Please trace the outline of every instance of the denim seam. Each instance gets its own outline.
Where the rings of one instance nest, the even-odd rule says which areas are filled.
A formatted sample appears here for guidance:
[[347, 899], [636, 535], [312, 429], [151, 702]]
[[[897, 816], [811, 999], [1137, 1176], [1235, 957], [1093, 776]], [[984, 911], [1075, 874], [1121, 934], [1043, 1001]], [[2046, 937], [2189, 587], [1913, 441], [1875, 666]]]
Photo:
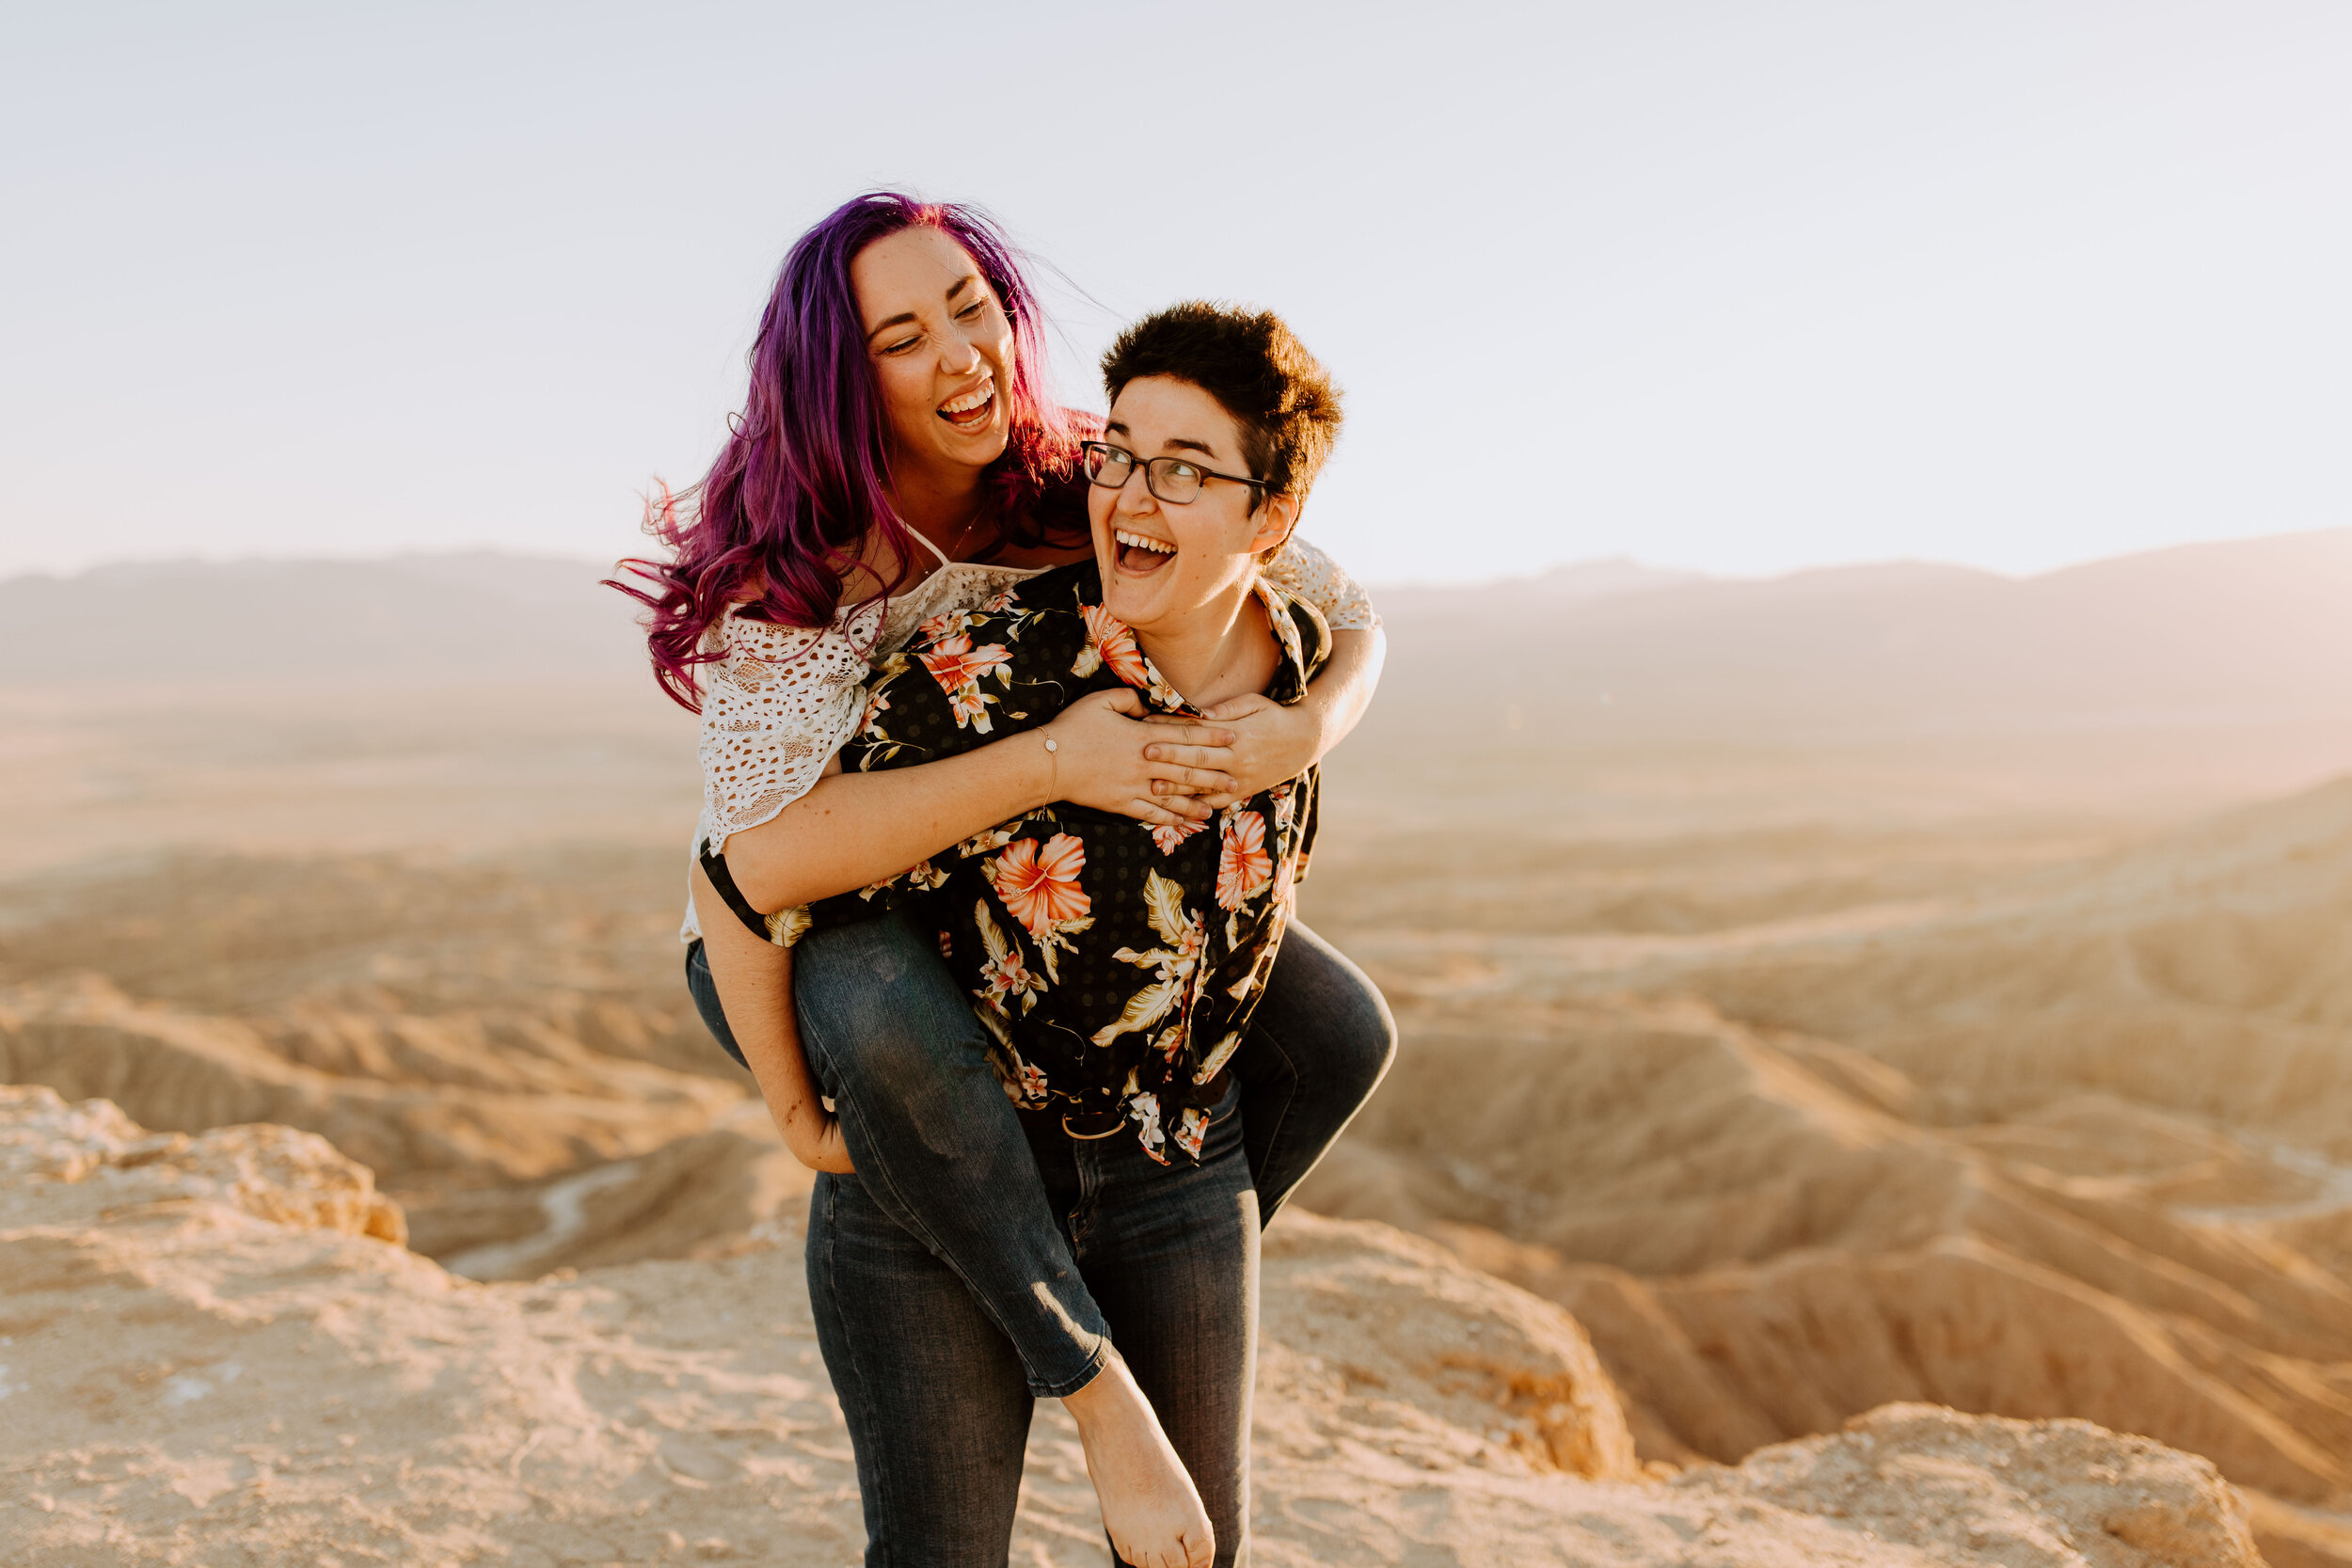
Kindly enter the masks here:
[[[887, 1216], [914, 1235], [955, 1275], [1012, 1346], [1022, 1363], [1025, 1381], [1036, 1397], [1059, 1398], [1091, 1381], [1106, 1365], [1107, 1337], [1092, 1350], [1083, 1372], [1057, 1383], [1041, 1377], [1022, 1350], [1021, 1341], [997, 1303], [980, 1289], [930, 1232], [884, 1169], [857, 1172], [860, 1180], [886, 1191], [899, 1213]], [[873, 1144], [870, 1126], [853, 1099], [846, 1095], [847, 1085], [838, 1085], [845, 1092], [836, 1099], [836, 1117], [854, 1117], [869, 1147]], [[803, 1039], [816, 1043], [821, 1053], [824, 1049], [815, 1031], [803, 1026]]]
[[[1289, 1067], [1295, 1086], [1292, 1093], [1284, 1099], [1281, 1109], [1265, 1142], [1262, 1166], [1266, 1169], [1277, 1169], [1276, 1154], [1295, 1105], [1301, 1094], [1307, 1092], [1307, 1085], [1299, 1072], [1296, 1058], [1288, 1051], [1276, 1032], [1262, 1022], [1251, 1031], [1279, 1054]], [[1271, 1210], [1262, 1211], [1260, 1221], [1262, 1230], [1272, 1218]], [[1280, 1195], [1279, 1201], [1286, 1201], [1289, 1192]], [[1294, 1182], [1290, 1190], [1295, 1192], [1299, 1183]]]
[[1034, 1398], [1064, 1399], [1088, 1386], [1106, 1369], [1112, 1347], [1107, 1338], [1101, 1338], [1083, 1372], [1059, 1385], [1042, 1385], [1027, 1374], [1025, 1363], [1024, 1369]]
[[[838, 1235], [837, 1187], [828, 1180], [825, 1185], [826, 1220], [823, 1257], [827, 1288], [835, 1315], [844, 1315], [843, 1301], [836, 1267], [834, 1243]], [[855, 1336], [842, 1335], [843, 1350], [849, 1360], [862, 1423], [871, 1429], [872, 1413], [866, 1406], [865, 1375], [860, 1366]], [[868, 1517], [891, 1518], [887, 1503], [890, 1489], [886, 1468], [878, 1450], [871, 1465], [876, 1490], [882, 1495], [865, 1509]], [[836, 1383], [836, 1399], [842, 1393]]]
[[1074, 1262], [1080, 1259], [1084, 1250], [1086, 1235], [1090, 1228], [1100, 1185], [1099, 1173], [1094, 1164], [1095, 1148], [1091, 1142], [1081, 1143], [1073, 1140], [1071, 1148], [1072, 1165], [1078, 1179], [1076, 1200], [1068, 1213], [1068, 1236]]
[[[1080, 1198], [1069, 1214], [1067, 1236], [1071, 1248], [1073, 1266], [1079, 1265], [1085, 1224], [1079, 1216], [1091, 1207], [1091, 1196], [1088, 1187], [1089, 1160], [1093, 1145], [1072, 1143], [1073, 1163], [1080, 1180]], [[1084, 1371], [1058, 1385], [1044, 1385], [1032, 1378], [1032, 1391], [1040, 1397], [1064, 1398], [1087, 1386], [1106, 1368], [1113, 1348], [1108, 1334], [1101, 1336]], [[1025, 1373], [1029, 1371], [1025, 1361]]]

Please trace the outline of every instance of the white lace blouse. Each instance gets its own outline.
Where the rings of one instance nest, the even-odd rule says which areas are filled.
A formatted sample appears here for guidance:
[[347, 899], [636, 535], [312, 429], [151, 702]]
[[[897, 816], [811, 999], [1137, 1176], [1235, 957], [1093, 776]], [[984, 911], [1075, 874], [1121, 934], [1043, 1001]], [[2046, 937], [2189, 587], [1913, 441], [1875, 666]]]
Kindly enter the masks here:
[[[862, 683], [874, 662], [904, 645], [921, 622], [945, 611], [971, 609], [1039, 570], [946, 561], [938, 570], [900, 595], [844, 610], [825, 628], [793, 627], [741, 617], [733, 607], [706, 632], [704, 650], [721, 656], [702, 668], [704, 691], [700, 748], [705, 800], [691, 852], [722, 851], [729, 835], [766, 823], [816, 784], [829, 760], [851, 736], [863, 707]], [[1336, 562], [1311, 544], [1295, 537], [1263, 568], [1267, 578], [1318, 606], [1333, 630], [1369, 629], [1379, 623], [1367, 594]], [[691, 900], [680, 937], [690, 941], [701, 933]]]

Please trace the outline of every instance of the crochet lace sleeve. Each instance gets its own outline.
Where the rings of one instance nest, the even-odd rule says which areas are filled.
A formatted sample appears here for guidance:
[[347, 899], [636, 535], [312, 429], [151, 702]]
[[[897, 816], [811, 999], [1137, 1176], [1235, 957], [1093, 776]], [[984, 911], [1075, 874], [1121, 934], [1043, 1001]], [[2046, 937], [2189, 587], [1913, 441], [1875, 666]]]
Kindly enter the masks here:
[[1272, 583], [1316, 605], [1331, 630], [1369, 629], [1380, 624], [1369, 595], [1341, 566], [1318, 547], [1295, 534], [1265, 564], [1262, 574]]
[[700, 756], [706, 799], [697, 841], [719, 852], [730, 834], [764, 824], [815, 785], [828, 762], [852, 733], [862, 713], [867, 650], [879, 626], [881, 608], [877, 603], [823, 628], [780, 626], [730, 614], [709, 633], [723, 657], [705, 666]]

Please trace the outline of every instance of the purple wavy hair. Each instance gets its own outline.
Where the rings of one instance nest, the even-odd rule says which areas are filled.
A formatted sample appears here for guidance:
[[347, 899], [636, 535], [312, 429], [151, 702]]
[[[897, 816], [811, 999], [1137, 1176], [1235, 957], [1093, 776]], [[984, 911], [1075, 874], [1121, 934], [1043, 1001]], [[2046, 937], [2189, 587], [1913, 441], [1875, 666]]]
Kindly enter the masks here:
[[[919, 225], [938, 229], [961, 244], [995, 293], [1013, 326], [1014, 362], [1007, 401], [1009, 444], [982, 479], [996, 518], [1015, 539], [1065, 527], [1079, 436], [1073, 419], [1045, 390], [1043, 319], [1017, 251], [992, 218], [976, 208], [875, 190], [846, 202], [807, 231], [785, 258], [749, 356], [750, 380], [743, 411], [730, 420], [731, 436], [704, 481], [681, 495], [663, 487], [646, 508], [645, 530], [672, 554], [670, 560], [627, 559], [617, 568], [649, 586], [607, 580], [648, 608], [644, 622], [655, 675], [670, 697], [692, 712], [701, 710], [695, 667], [714, 657], [701, 650], [704, 634], [732, 602], [755, 601], [758, 614], [781, 626], [823, 626], [834, 618], [848, 571], [878, 529], [903, 563], [927, 554], [890, 503], [888, 431], [870, 365], [850, 266], [875, 241]], [[906, 584], [904, 567], [876, 596], [887, 597]]]

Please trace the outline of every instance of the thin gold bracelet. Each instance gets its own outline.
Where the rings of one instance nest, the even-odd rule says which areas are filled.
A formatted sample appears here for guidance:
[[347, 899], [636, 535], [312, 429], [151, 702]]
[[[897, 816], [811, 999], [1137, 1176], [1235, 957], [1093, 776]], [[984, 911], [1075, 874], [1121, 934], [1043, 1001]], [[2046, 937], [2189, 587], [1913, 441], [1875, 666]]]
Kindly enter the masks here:
[[1058, 784], [1057, 742], [1049, 736], [1042, 736], [1042, 739], [1052, 771], [1049, 786], [1048, 805], [1059, 800]]

